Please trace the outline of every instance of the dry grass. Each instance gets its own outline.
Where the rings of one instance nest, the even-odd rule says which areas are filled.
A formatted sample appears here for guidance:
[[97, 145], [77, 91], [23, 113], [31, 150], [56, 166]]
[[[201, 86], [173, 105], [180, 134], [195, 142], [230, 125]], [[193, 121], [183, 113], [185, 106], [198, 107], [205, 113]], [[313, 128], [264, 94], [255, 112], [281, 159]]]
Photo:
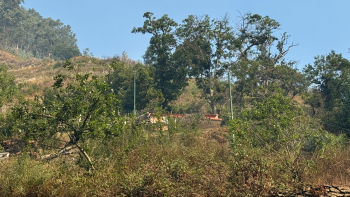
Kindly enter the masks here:
[[323, 154], [313, 158], [313, 162], [312, 164], [313, 170], [306, 174], [304, 178], [311, 184], [318, 185], [350, 185], [350, 150], [342, 148], [332, 148], [334, 149], [326, 150]]
[[10, 70], [10, 71], [15, 77], [17, 83], [32, 84], [36, 84], [42, 87], [42, 88], [50, 86], [53, 84], [53, 77], [58, 74], [78, 74], [93, 73], [99, 75], [107, 74], [109, 69], [103, 61], [104, 60], [92, 61], [91, 62], [91, 58], [87, 58], [83, 59], [81, 58], [77, 60], [72, 59], [73, 64], [79, 65], [79, 69], [73, 72], [68, 72], [64, 69], [59, 66], [64, 64], [61, 62], [54, 62], [50, 61], [48, 62], [42, 61], [35, 64], [23, 67], [17, 67]]
[[8, 52], [2, 51], [0, 49], [0, 64], [17, 64], [21, 62], [23, 61], [18, 57]]
[[292, 98], [292, 101], [294, 101], [300, 105], [302, 105], [306, 102], [305, 101], [302, 97], [302, 96], [298, 94], [296, 95]]
[[[259, 156], [258, 152], [247, 152], [245, 159], [241, 160], [231, 148], [228, 139], [228, 133], [225, 128], [205, 130], [198, 135], [192, 133], [180, 135], [171, 142], [163, 144], [151, 139], [145, 143], [139, 143], [135, 147], [126, 149], [119, 143], [111, 141], [110, 144], [94, 144], [95, 148], [92, 153], [97, 170], [92, 174], [87, 172], [84, 168], [84, 162], [75, 157], [67, 156], [48, 162], [35, 160], [25, 153], [16, 157], [12, 157], [7, 161], [2, 161], [0, 171], [0, 196], [265, 196], [273, 194], [279, 190], [288, 191], [294, 191], [293, 182], [287, 170], [280, 166], [284, 166], [278, 163], [279, 158], [273, 158], [273, 154]], [[306, 170], [302, 181], [310, 185], [336, 184], [341, 185], [348, 184], [349, 176], [349, 151], [340, 148], [336, 148], [322, 154], [318, 153], [312, 157], [312, 162]]]
[[230, 185], [228, 177], [230, 165], [227, 159], [230, 158], [230, 149], [227, 143], [226, 144], [220, 143], [207, 132], [203, 137], [192, 137], [169, 144], [145, 144], [127, 152], [120, 151], [118, 147], [112, 148], [113, 156], [106, 158], [99, 158], [95, 159], [98, 168], [94, 175], [87, 174], [84, 169], [69, 161], [60, 159], [46, 163], [34, 160], [25, 155], [5, 161], [0, 171], [0, 189], [3, 191], [0, 196], [92, 196], [196, 196], [225, 196], [229, 190]]

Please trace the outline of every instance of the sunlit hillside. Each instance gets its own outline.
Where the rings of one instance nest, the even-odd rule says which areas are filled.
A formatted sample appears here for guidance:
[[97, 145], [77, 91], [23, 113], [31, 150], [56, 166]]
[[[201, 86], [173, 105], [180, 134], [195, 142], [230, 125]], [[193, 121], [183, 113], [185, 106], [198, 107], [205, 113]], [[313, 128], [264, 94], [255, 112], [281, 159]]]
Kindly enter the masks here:
[[[33, 9], [25, 9], [23, 0], [0, 0], [0, 197], [49, 196], [160, 196], [239, 196], [243, 197], [278, 196], [350, 196], [350, 88], [350, 60], [336, 51], [314, 57], [314, 61], [298, 70], [298, 60], [293, 60], [289, 53], [299, 45], [291, 39], [288, 33], [280, 33], [282, 24], [270, 17], [253, 13], [240, 13], [240, 17], [230, 18], [228, 14], [218, 18], [207, 15], [189, 15], [177, 21], [166, 14], [162, 16], [149, 12], [143, 13], [144, 22], [138, 22], [128, 29], [119, 29], [150, 40], [141, 61], [135, 61], [125, 53], [111, 57], [101, 58], [95, 57], [89, 48], [80, 49], [73, 28], [60, 20], [42, 16]], [[90, 28], [102, 31], [95, 23], [89, 21]], [[141, 47], [137, 45], [125, 47], [133, 52]]]

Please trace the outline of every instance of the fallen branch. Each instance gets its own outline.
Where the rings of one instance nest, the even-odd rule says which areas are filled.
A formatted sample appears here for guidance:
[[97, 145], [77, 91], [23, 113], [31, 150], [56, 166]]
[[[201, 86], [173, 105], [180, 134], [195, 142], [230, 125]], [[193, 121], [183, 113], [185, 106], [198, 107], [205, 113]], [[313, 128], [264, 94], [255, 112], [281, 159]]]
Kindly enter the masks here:
[[[76, 153], [81, 152], [87, 160], [90, 165], [92, 170], [95, 170], [94, 166], [91, 159], [85, 151], [77, 144], [76, 143], [74, 147], [74, 145], [63, 148], [63, 149], [56, 153], [42, 156], [41, 157], [42, 160], [50, 160], [58, 157], [62, 155], [67, 155]], [[70, 152], [69, 150], [73, 149], [78, 147], [79, 151], [72, 151]]]
[[44, 159], [50, 160], [58, 157], [63, 154], [67, 153], [67, 152], [75, 147], [72, 146], [68, 146], [56, 153], [42, 156], [41, 155], [41, 159], [45, 160]]
[[80, 152], [80, 151], [76, 150], [76, 151], [65, 152], [61, 154], [63, 155], [67, 155], [76, 154]]
[[9, 152], [3, 152], [5, 153], [0, 153], [0, 160], [4, 159], [8, 159], [9, 155]]

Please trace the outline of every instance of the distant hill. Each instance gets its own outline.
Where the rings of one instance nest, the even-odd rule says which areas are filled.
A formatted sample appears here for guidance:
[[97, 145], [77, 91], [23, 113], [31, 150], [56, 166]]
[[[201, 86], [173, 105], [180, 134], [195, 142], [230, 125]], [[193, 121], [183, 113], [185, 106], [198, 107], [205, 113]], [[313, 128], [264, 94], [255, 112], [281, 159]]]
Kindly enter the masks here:
[[57, 60], [62, 60], [81, 55], [77, 43], [76, 35], [72, 31], [70, 26], [63, 23], [59, 20], [54, 20], [51, 18], [45, 18], [33, 9], [27, 9], [22, 6], [23, 0], [0, 0], [0, 49], [14, 53], [15, 53], [22, 57], [34, 57], [40, 59], [47, 57]]

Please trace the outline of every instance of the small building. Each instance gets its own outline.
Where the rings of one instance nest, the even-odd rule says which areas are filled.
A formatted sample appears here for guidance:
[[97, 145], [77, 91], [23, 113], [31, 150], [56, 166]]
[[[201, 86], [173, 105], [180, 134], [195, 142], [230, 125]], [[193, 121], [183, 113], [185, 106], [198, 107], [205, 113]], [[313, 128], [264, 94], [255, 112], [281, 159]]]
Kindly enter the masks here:
[[[201, 128], [215, 128], [220, 127], [222, 119], [218, 117], [218, 114], [207, 114], [205, 115], [204, 116], [204, 120], [200, 121], [199, 126]], [[163, 114], [161, 115], [160, 116], [160, 122], [167, 124], [169, 123], [168, 121], [168, 117], [174, 117], [175, 121], [175, 124], [178, 120], [179, 119], [185, 119], [189, 117], [184, 114]], [[159, 121], [157, 117], [152, 113], [148, 113], [149, 121], [152, 123], [156, 123]], [[167, 126], [163, 126], [163, 130], [168, 130], [168, 128]]]

